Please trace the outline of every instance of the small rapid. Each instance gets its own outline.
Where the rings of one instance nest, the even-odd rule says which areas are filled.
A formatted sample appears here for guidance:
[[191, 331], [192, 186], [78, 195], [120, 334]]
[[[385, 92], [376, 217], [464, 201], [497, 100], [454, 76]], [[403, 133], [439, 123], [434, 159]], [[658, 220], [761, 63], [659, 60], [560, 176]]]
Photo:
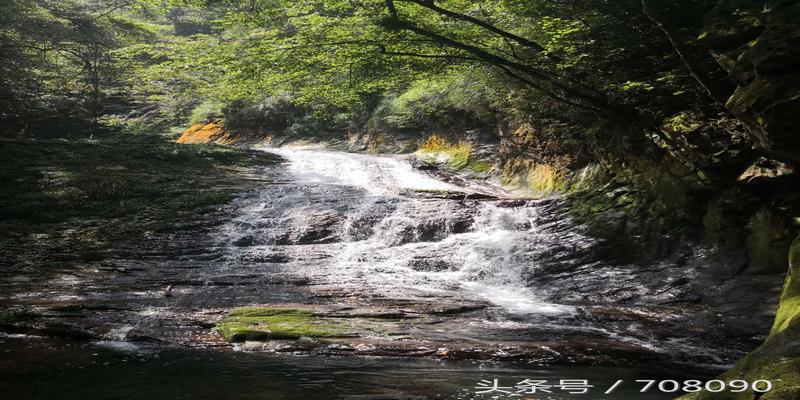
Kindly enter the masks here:
[[407, 161], [387, 156], [380, 157], [363, 154], [348, 153], [322, 150], [313, 148], [261, 148], [280, 155], [289, 160], [288, 171], [301, 183], [315, 183], [329, 185], [343, 185], [363, 189], [373, 195], [385, 195], [396, 194], [403, 189], [418, 190], [448, 190], [459, 191], [460, 187], [443, 182], [413, 169]]

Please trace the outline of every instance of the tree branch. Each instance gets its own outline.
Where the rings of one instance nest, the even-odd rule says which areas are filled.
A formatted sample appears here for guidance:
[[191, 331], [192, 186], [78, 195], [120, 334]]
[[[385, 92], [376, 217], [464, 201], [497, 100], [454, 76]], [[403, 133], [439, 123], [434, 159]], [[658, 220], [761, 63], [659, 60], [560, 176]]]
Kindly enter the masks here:
[[391, 56], [400, 56], [422, 58], [454, 59], [470, 61], [482, 62], [484, 61], [478, 58], [459, 55], [441, 54], [426, 54], [407, 52], [388, 51], [385, 45], [378, 45], [378, 50], [381, 54]]
[[[394, 4], [394, 0], [384, 0], [391, 17], [383, 23], [386, 28], [392, 30], [406, 30], [431, 39], [446, 46], [464, 51], [491, 65], [518, 72], [515, 76], [519, 76], [520, 72], [534, 79], [548, 84], [562, 91], [567, 95], [573, 97], [589, 104], [594, 108], [608, 110], [614, 109], [603, 96], [598, 97], [582, 92], [563, 82], [556, 76], [549, 72], [538, 69], [526, 64], [509, 60], [478, 47], [449, 38], [435, 32], [422, 28], [400, 18]], [[519, 80], [538, 90], [546, 90], [553, 93], [540, 84], [532, 85], [530, 79]]]
[[604, 112], [597, 108], [577, 103], [559, 96], [553, 92], [515, 73], [511, 70], [505, 67], [500, 67], [501, 70], [509, 76], [516, 80], [520, 81], [533, 88], [543, 93], [554, 100], [578, 108], [601, 113]]
[[474, 17], [464, 14], [459, 13], [440, 7], [432, 0], [398, 0], [413, 3], [431, 10], [445, 16], [467, 22], [471, 24], [479, 26], [487, 30], [526, 47], [535, 52], [544, 52], [547, 50], [544, 47], [532, 41], [501, 29], [493, 25]]
[[711, 88], [700, 75], [684, 54], [682, 49], [682, 45], [654, 15], [648, 8], [646, 0], [641, 0], [642, 12], [665, 36], [671, 45], [674, 51], [681, 61], [691, 76], [714, 102], [726, 109], [723, 101], [717, 97]]

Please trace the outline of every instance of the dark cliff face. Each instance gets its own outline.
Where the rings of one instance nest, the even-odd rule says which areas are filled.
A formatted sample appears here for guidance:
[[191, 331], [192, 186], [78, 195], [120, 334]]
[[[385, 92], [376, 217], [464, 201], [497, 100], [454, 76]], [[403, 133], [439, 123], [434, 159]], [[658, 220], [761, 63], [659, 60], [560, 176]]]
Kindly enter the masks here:
[[[800, 142], [797, 137], [800, 126], [797, 116], [800, 87], [800, 48], [797, 44], [800, 37], [797, 21], [800, 15], [796, 1], [785, 1], [749, 2], [750, 8], [720, 7], [710, 19], [708, 28], [701, 38], [715, 55], [737, 85], [736, 91], [727, 101], [726, 106], [744, 123], [758, 149], [783, 161], [797, 163], [800, 159]], [[729, 22], [725, 25], [725, 13]]]
[[681, 118], [671, 117], [663, 122], [661, 132], [672, 131], [674, 140], [660, 143], [670, 158], [692, 169], [685, 177], [698, 178], [696, 182], [688, 182], [688, 191], [703, 194], [695, 199], [706, 202], [703, 221], [705, 237], [727, 248], [734, 248], [743, 243], [747, 251], [747, 273], [764, 273], [785, 271], [788, 260], [788, 250], [796, 231], [796, 218], [800, 213], [800, 198], [795, 190], [800, 181], [796, 172], [800, 158], [800, 54], [800, 25], [796, 22], [800, 16], [800, 3], [786, 0], [760, 1], [741, 0], [737, 1], [720, 1], [706, 12], [696, 44], [709, 52], [728, 75], [736, 88], [724, 98], [726, 110], [719, 117], [699, 116], [694, 110], [678, 114]]
[[[744, 124], [758, 158], [737, 179], [742, 186], [756, 186], [763, 203], [760, 210], [752, 217], [749, 225], [751, 232], [746, 241], [748, 252], [748, 267], [750, 271], [761, 272], [789, 267], [777, 315], [768, 339], [757, 349], [738, 363], [736, 367], [724, 375], [729, 379], [768, 379], [778, 382], [778, 390], [762, 395], [751, 391], [727, 397], [733, 399], [794, 399], [800, 397], [800, 278], [800, 237], [791, 240], [796, 231], [798, 208], [796, 168], [800, 159], [800, 42], [800, 5], [795, 1], [770, 1], [766, 2], [745, 2], [744, 7], [720, 7], [709, 19], [708, 28], [701, 38], [729, 73], [737, 88], [725, 105]], [[722, 398], [718, 395], [702, 394], [692, 397], [701, 399]]]
[[800, 121], [797, 117], [800, 106], [800, 48], [797, 44], [800, 39], [800, 28], [797, 21], [800, 16], [800, 6], [795, 1], [775, 0], [764, 2], [751, 1], [741, 2], [725, 2], [710, 12], [706, 20], [706, 28], [699, 38], [699, 42], [707, 48], [728, 73], [730, 80], [736, 84], [736, 88], [725, 103], [728, 110], [744, 125], [747, 136], [753, 148], [753, 168], [742, 173], [740, 180], [774, 181], [780, 183], [791, 175], [800, 161], [800, 141], [798, 136]]

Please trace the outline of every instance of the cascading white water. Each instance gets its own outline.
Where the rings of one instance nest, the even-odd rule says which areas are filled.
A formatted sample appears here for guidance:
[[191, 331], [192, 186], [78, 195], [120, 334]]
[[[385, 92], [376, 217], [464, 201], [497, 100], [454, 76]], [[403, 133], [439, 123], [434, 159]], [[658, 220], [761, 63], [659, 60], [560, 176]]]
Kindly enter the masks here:
[[274, 229], [308, 230], [315, 223], [314, 213], [334, 211], [344, 219], [338, 226], [334, 243], [310, 246], [307, 250], [329, 254], [329, 258], [309, 263], [300, 262], [295, 266], [317, 283], [338, 287], [343, 290], [395, 298], [431, 298], [436, 296], [473, 301], [487, 301], [511, 313], [555, 315], [573, 313], [573, 307], [543, 302], [533, 290], [526, 276], [537, 268], [542, 255], [565, 240], [575, 244], [587, 239], [574, 235], [568, 238], [540, 231], [537, 207], [502, 208], [491, 202], [465, 201], [410, 196], [403, 194], [410, 190], [465, 191], [460, 187], [443, 182], [412, 168], [407, 161], [396, 158], [315, 150], [282, 148], [268, 150], [286, 157], [294, 185], [317, 187], [314, 198], [293, 198], [291, 193], [265, 193], [260, 207], [245, 212], [240, 221], [266, 220], [273, 221]]
[[391, 194], [396, 193], [401, 189], [424, 190], [460, 190], [461, 188], [438, 180], [414, 170], [408, 162], [390, 157], [380, 157], [367, 155], [319, 150], [312, 148], [269, 148], [270, 152], [276, 153], [290, 160], [289, 170], [300, 182], [313, 183], [346, 185], [364, 189], [373, 194]]

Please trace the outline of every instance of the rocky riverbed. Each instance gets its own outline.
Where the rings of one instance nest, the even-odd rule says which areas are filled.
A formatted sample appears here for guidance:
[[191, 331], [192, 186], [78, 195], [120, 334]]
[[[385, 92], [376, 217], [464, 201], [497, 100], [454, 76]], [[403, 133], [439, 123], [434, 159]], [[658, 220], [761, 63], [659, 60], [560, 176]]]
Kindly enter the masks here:
[[[404, 157], [363, 155], [308, 149], [264, 149], [278, 154], [284, 161], [242, 172], [252, 185], [232, 201], [207, 212], [178, 219], [174, 229], [120, 242], [113, 249], [87, 254], [79, 246], [45, 247], [46, 238], [26, 237], [37, 258], [18, 260], [4, 268], [1, 329], [8, 334], [55, 337], [86, 343], [105, 343], [120, 347], [219, 347], [259, 353], [285, 353], [321, 356], [403, 356], [445, 359], [519, 360], [540, 365], [596, 365], [675, 364], [714, 367], [727, 366], [761, 341], [774, 314], [775, 277], [752, 277], [731, 283], [714, 280], [713, 258], [703, 247], [689, 247], [679, 258], [656, 265], [615, 265], [601, 259], [598, 242], [570, 218], [566, 204], [561, 199], [520, 200], [497, 186], [436, 173], [435, 168], [414, 168]], [[744, 291], [761, 294], [768, 305], [754, 315], [752, 303], [722, 302]]]

